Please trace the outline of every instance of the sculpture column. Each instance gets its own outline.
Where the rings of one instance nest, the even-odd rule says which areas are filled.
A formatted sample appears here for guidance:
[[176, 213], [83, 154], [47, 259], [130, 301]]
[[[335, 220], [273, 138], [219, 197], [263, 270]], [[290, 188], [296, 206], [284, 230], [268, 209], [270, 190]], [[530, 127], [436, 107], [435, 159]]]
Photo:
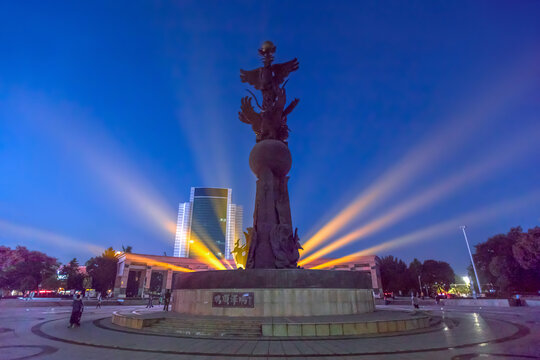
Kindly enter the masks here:
[[287, 184], [289, 171], [292, 164], [292, 159], [287, 142], [288, 135], [287, 116], [300, 101], [296, 98], [286, 107], [286, 92], [283, 84], [289, 73], [297, 70], [299, 65], [297, 58], [281, 64], [272, 64], [276, 47], [271, 41], [265, 41], [259, 50], [263, 63], [263, 67], [248, 71], [241, 70], [241, 81], [249, 83], [262, 92], [262, 106], [255, 100], [261, 111], [257, 113], [251, 104], [252, 98], [246, 97], [242, 99], [239, 119], [243, 122], [250, 124], [256, 135], [256, 144], [250, 154], [249, 162], [251, 169], [257, 177], [257, 185], [253, 227], [249, 229], [246, 241], [249, 247], [246, 268], [297, 268], [300, 247], [297, 232], [293, 230]]

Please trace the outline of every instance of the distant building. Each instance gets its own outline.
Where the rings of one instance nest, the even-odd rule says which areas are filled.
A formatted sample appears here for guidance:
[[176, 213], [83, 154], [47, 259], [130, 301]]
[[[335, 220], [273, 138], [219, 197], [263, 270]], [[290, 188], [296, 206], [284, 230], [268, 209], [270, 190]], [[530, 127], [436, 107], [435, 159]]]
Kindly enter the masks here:
[[196, 241], [201, 243], [218, 258], [233, 259], [231, 252], [234, 248], [235, 242], [243, 237], [242, 225], [243, 215], [243, 207], [232, 203], [232, 190], [224, 188], [201, 188], [191, 187], [190, 201], [179, 205], [174, 252], [174, 257], [197, 257], [196, 249], [201, 248], [196, 246]]

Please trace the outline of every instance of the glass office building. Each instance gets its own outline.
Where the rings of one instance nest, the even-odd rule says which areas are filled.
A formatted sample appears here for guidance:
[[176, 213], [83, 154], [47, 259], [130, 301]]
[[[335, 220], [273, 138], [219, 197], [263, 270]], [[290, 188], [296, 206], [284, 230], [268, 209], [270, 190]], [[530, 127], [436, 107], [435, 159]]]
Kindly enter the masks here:
[[175, 257], [197, 257], [196, 249], [202, 248], [197, 246], [196, 242], [200, 242], [218, 258], [232, 259], [232, 253], [236, 240], [243, 238], [242, 224], [243, 212], [241, 205], [232, 204], [232, 190], [221, 188], [199, 188], [191, 187], [190, 202], [180, 204], [179, 208], [174, 253]]

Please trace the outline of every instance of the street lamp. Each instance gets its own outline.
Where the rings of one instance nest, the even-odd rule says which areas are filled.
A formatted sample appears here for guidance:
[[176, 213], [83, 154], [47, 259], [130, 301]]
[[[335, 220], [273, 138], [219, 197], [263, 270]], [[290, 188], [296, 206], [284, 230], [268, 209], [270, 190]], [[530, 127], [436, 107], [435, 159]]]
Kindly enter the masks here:
[[464, 225], [459, 227], [462, 229], [463, 233], [470, 256], [477, 283], [480, 296], [482, 293], [482, 291], [478, 275], [476, 269], [472, 254], [469, 244], [465, 229], [467, 227], [465, 226]]
[[471, 285], [470, 287], [471, 282], [471, 278], [470, 280], [469, 276], [463, 276], [462, 278], [465, 283], [466, 284], [468, 288], [468, 292], [471, 291]]

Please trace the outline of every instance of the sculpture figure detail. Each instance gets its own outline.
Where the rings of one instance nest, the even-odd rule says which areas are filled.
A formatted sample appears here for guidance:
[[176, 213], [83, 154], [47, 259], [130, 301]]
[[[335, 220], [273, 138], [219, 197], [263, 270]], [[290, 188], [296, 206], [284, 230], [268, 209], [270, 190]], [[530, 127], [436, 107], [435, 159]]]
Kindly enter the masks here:
[[297, 70], [299, 66], [298, 59], [279, 64], [272, 64], [276, 48], [272, 42], [266, 40], [259, 50], [264, 66], [250, 71], [241, 70], [241, 80], [250, 84], [262, 92], [262, 106], [254, 98], [260, 113], [254, 109], [249, 96], [242, 99], [239, 118], [242, 122], [250, 124], [256, 135], [256, 144], [251, 152], [249, 161], [250, 167], [257, 177], [257, 185], [253, 227], [249, 229], [246, 238], [249, 245], [246, 268], [297, 268], [300, 246], [297, 230], [293, 231], [287, 183], [292, 160], [287, 142], [289, 130], [287, 123], [287, 117], [298, 104], [299, 99], [295, 99], [286, 107], [286, 93], [285, 89], [286, 79], [290, 73]]
[[242, 99], [241, 108], [239, 115], [241, 121], [251, 125], [256, 135], [256, 142], [267, 139], [274, 139], [284, 141], [288, 138], [287, 116], [295, 107], [298, 103], [300, 99], [294, 99], [285, 109], [286, 99], [286, 92], [284, 86], [284, 82], [288, 75], [299, 68], [299, 63], [296, 58], [290, 61], [279, 64], [272, 64], [276, 48], [270, 41], [266, 41], [259, 50], [264, 66], [250, 71], [240, 70], [241, 74], [240, 77], [242, 82], [246, 82], [262, 92], [262, 105], [259, 105], [256, 98], [257, 105], [261, 112], [256, 112], [251, 103], [251, 97], [247, 96]]

